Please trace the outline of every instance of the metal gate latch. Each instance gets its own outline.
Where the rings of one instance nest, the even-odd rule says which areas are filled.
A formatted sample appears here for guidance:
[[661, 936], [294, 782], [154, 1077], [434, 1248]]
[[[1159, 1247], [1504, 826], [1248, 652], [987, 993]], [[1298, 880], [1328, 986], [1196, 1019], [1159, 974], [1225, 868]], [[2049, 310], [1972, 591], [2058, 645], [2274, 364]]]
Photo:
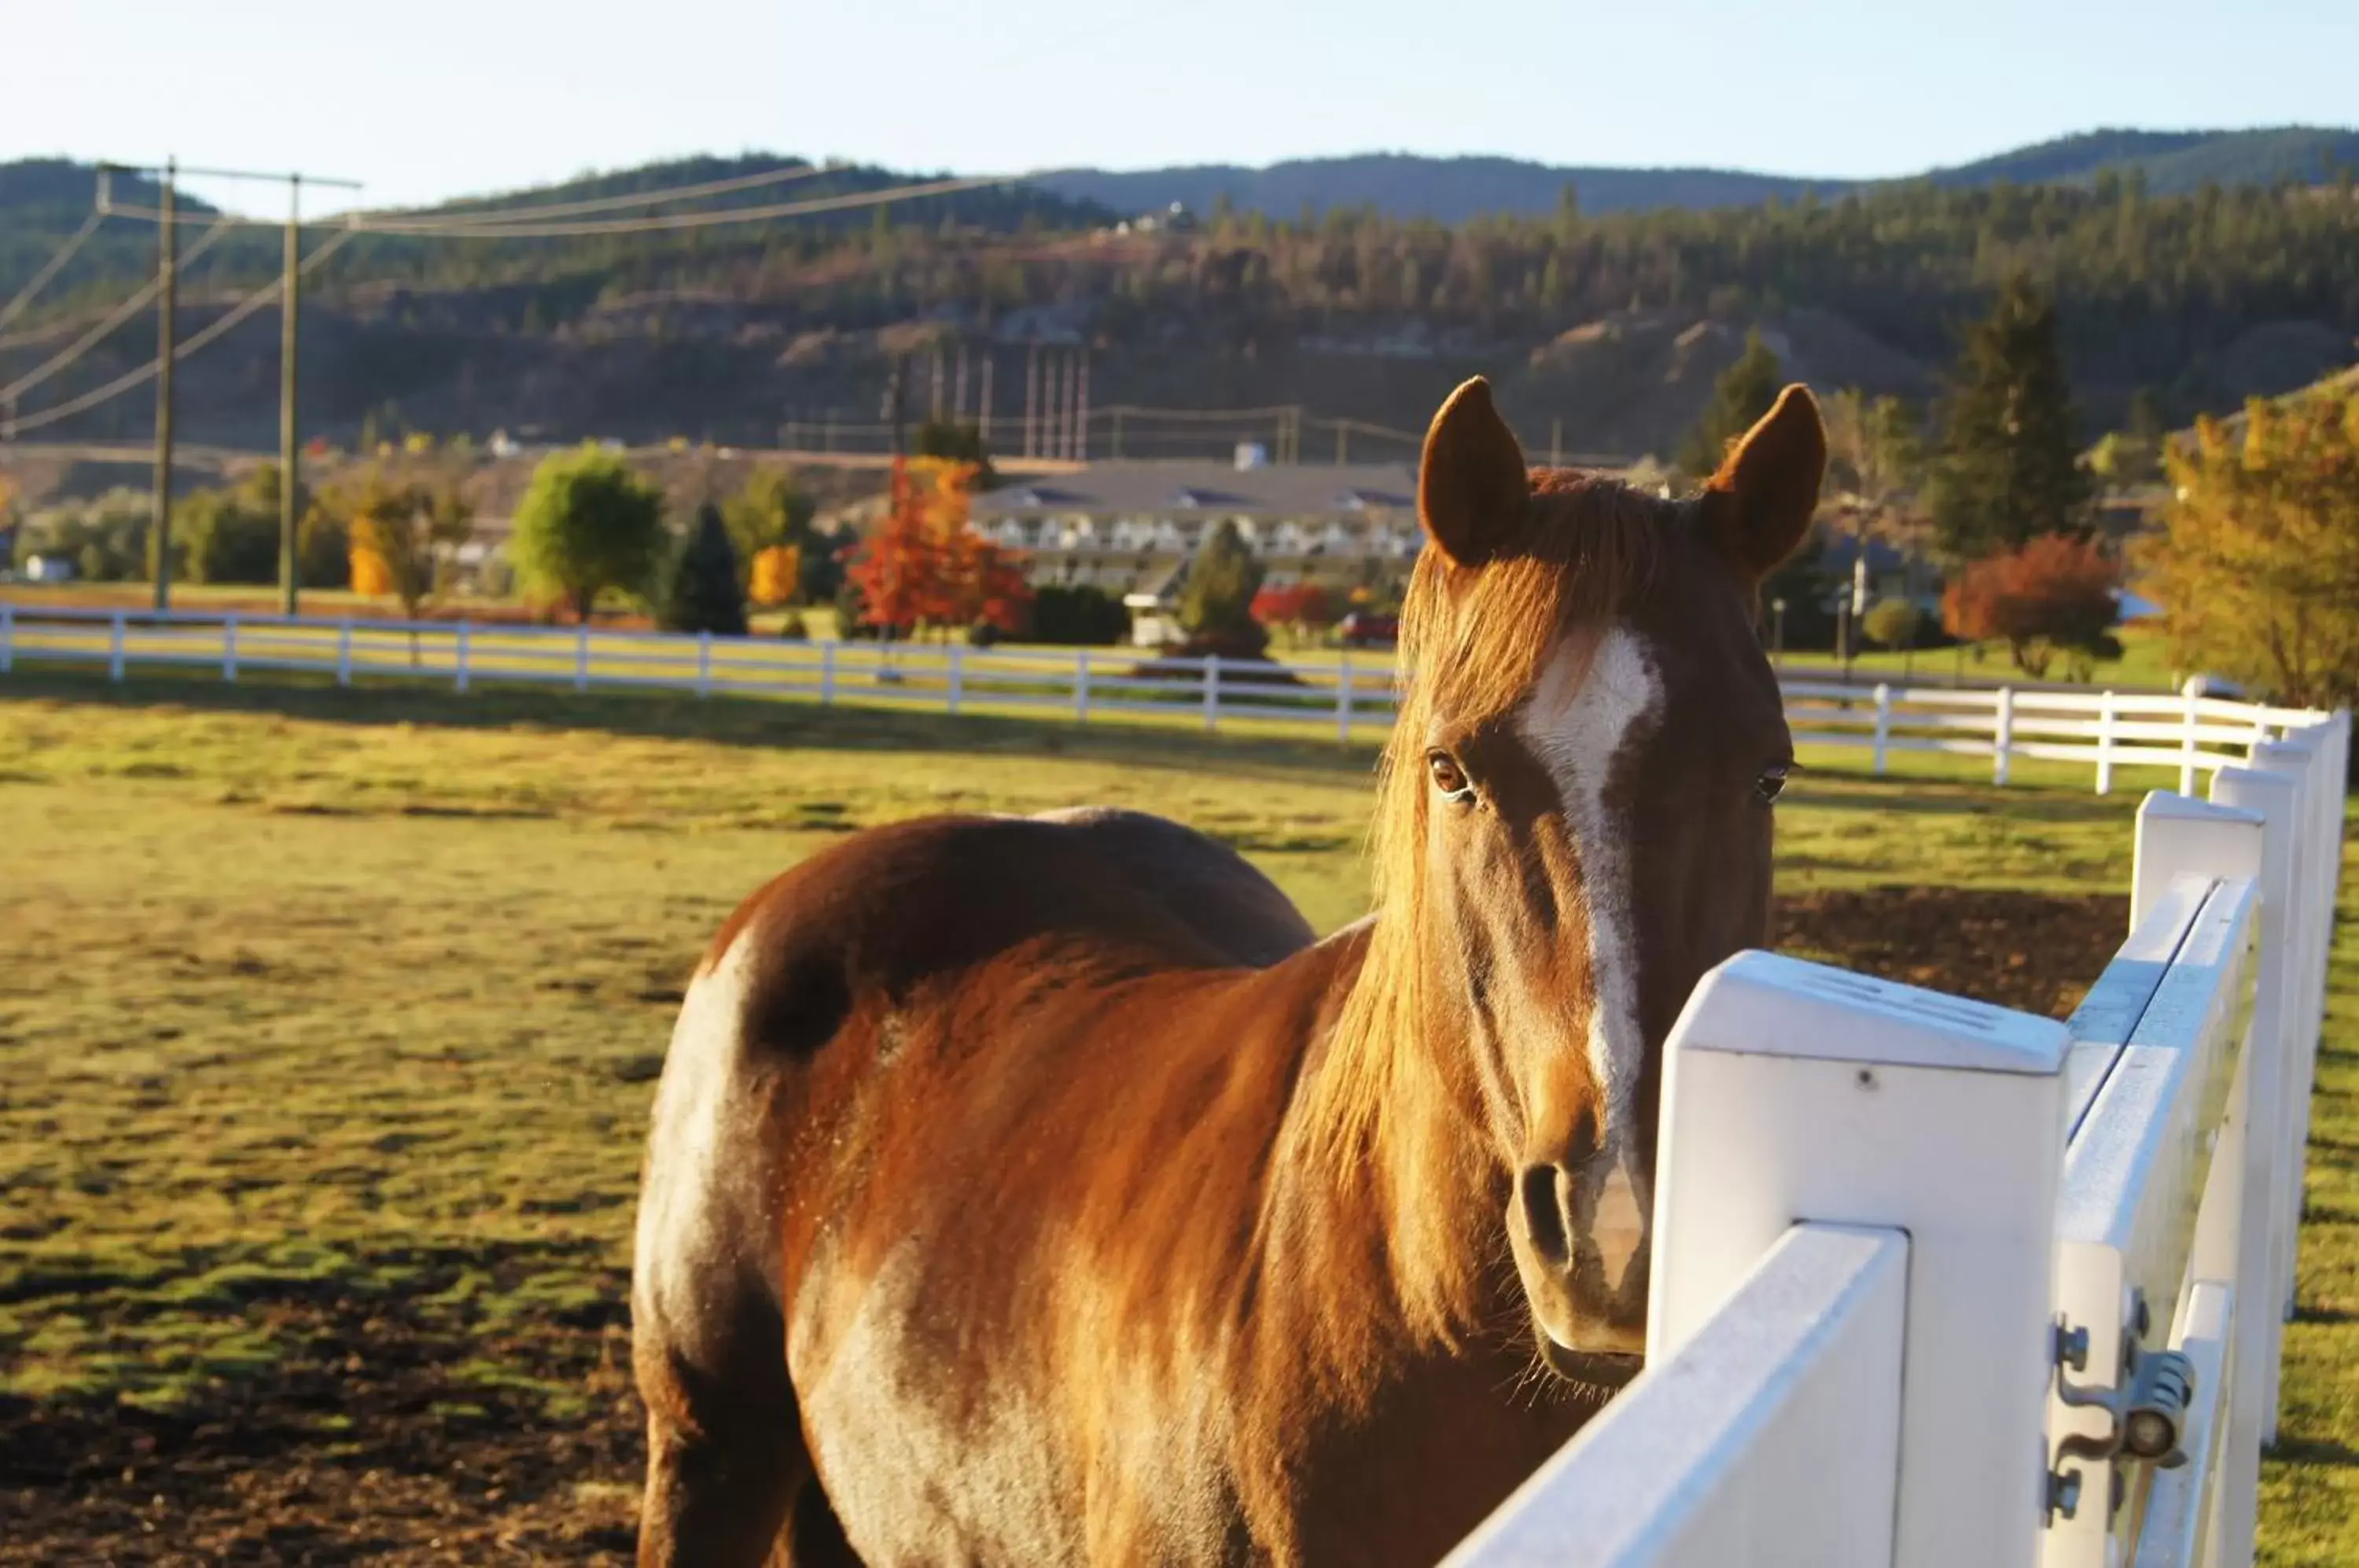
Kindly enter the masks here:
[[2078, 1457], [2108, 1462], [2117, 1458], [2153, 1463], [2168, 1470], [2186, 1464], [2188, 1456], [2180, 1445], [2196, 1377], [2191, 1361], [2176, 1350], [2146, 1350], [2131, 1340], [2122, 1386], [2115, 1389], [2071, 1384], [2059, 1366], [2058, 1389], [2060, 1401], [2069, 1407], [2103, 1410], [2112, 1419], [2105, 1435], [2094, 1437], [2078, 1433], [2066, 1436], [2060, 1444], [2060, 1457]]

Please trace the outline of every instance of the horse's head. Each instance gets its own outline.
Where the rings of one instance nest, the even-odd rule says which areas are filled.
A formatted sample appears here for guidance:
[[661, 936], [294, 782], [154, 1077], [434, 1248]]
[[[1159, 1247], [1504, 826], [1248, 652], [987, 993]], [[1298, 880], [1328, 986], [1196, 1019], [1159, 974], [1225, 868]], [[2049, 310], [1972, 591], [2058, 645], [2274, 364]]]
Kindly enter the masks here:
[[1663, 1043], [1690, 990], [1709, 966], [1767, 936], [1775, 801], [1792, 759], [1778, 690], [1756, 634], [1758, 583], [1801, 540], [1816, 503], [1826, 448], [1815, 403], [1804, 388], [1788, 388], [1697, 498], [1667, 500], [1586, 473], [1527, 471], [1524, 455], [1479, 378], [1459, 388], [1438, 413], [1423, 448], [1419, 508], [1433, 545], [1418, 562], [1401, 622], [1408, 690], [1388, 757], [1379, 873], [1413, 878], [1418, 932], [1421, 1025], [1436, 1038], [1464, 1039], [1472, 1058], [1462, 1074], [1508, 1177], [1506, 1228], [1544, 1359], [1560, 1374], [1590, 1383], [1620, 1381], [1643, 1348], [1651, 1191]]

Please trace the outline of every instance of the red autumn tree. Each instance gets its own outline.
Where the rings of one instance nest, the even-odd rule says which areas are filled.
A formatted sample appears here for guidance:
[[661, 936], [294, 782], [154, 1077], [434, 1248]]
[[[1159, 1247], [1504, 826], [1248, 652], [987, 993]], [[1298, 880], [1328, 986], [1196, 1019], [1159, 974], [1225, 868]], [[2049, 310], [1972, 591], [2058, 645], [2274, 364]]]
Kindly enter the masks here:
[[1299, 639], [1304, 639], [1335, 624], [1340, 615], [1336, 595], [1324, 586], [1307, 582], [1299, 582], [1283, 586], [1265, 587], [1256, 593], [1249, 610], [1254, 619], [1265, 626], [1285, 626]]
[[2047, 534], [1967, 565], [1949, 584], [1943, 598], [1943, 623], [1951, 635], [1966, 641], [2006, 640], [2017, 667], [2035, 679], [2042, 678], [2060, 652], [2076, 679], [2087, 679], [2097, 659], [2120, 657], [2120, 646], [2110, 631], [2117, 617], [2118, 569], [2095, 542], [2062, 534]]
[[847, 573], [861, 593], [864, 623], [905, 637], [924, 629], [986, 622], [1004, 631], [1019, 630], [1030, 593], [1018, 559], [976, 533], [969, 522], [975, 464], [923, 458], [895, 461], [887, 517], [857, 552]]

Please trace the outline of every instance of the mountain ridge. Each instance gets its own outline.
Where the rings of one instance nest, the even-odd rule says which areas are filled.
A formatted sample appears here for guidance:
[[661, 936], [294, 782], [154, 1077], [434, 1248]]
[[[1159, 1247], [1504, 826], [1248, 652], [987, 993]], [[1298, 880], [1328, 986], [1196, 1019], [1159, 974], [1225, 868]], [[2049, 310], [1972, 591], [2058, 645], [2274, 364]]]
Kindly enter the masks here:
[[1857, 180], [1703, 167], [1572, 166], [1493, 156], [1439, 157], [1391, 151], [1279, 161], [1257, 168], [1216, 163], [1126, 171], [1080, 168], [1038, 176], [1033, 182], [1055, 193], [1132, 212], [1156, 212], [1176, 201], [1193, 212], [1209, 212], [1224, 195], [1233, 207], [1291, 218], [1305, 203], [1317, 210], [1372, 205], [1387, 216], [1456, 223], [1487, 213], [1542, 214], [1554, 210], [1569, 183], [1584, 212], [1740, 205], [1773, 200], [1829, 199], [1920, 181], [1950, 188], [2010, 183], [2087, 184], [2107, 173], [2140, 177], [2155, 195], [2195, 191], [2207, 181], [2225, 186], [2268, 184], [2286, 178], [2321, 182], [2329, 169], [2359, 169], [2359, 128], [2286, 126], [2229, 131], [2093, 129], [1897, 179]]

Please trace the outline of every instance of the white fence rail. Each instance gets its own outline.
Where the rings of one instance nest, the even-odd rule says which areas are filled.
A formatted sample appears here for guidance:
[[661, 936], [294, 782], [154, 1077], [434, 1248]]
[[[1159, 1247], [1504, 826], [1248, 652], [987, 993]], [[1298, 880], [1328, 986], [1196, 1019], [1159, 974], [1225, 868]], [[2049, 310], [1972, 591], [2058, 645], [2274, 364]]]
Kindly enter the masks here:
[[[43, 662], [104, 664], [115, 681], [142, 667], [212, 670], [233, 683], [253, 670], [296, 670], [336, 678], [395, 677], [448, 681], [457, 691], [502, 681], [575, 691], [628, 686], [960, 712], [992, 711], [1064, 715], [1081, 723], [1110, 715], [1157, 715], [1206, 725], [1282, 723], [1327, 727], [1343, 738], [1389, 727], [1396, 704], [1394, 663], [1385, 655], [1269, 661], [1158, 659], [1138, 650], [830, 642], [358, 618], [328, 621], [222, 613], [81, 609], [0, 603], [0, 670]], [[1865, 749], [1878, 775], [1901, 753], [1944, 753], [1990, 757], [1994, 781], [2006, 784], [2017, 758], [2090, 765], [2098, 793], [2111, 792], [2118, 768], [2145, 766], [2177, 771], [2180, 793], [2193, 793], [2198, 775], [2249, 760], [2253, 749], [2307, 722], [2303, 713], [2200, 695], [2074, 691], [2040, 687], [1962, 689], [1785, 681], [1788, 724], [1799, 742]]]
[[1705, 978], [1671, 1035], [1663, 1088], [1647, 1370], [1451, 1557], [1452, 1568], [1565, 1565], [1875, 1568], [2167, 1568], [2252, 1563], [2260, 1446], [2273, 1434], [2280, 1339], [2290, 1307], [2307, 1118], [2340, 862], [2350, 717], [2310, 714], [2215, 772], [2209, 801], [2156, 791], [2140, 809], [2130, 937], [2067, 1025], [1765, 953], [1740, 954]]

